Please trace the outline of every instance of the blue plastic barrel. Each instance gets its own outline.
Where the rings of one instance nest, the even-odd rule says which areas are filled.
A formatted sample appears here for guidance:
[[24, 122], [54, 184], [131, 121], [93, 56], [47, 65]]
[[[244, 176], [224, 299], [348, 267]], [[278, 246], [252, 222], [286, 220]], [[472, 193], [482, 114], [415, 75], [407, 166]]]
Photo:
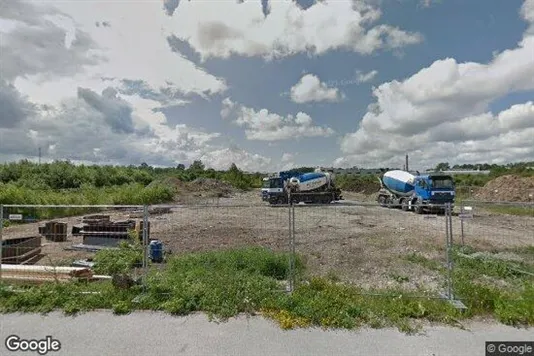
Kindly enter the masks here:
[[163, 261], [163, 245], [161, 241], [157, 240], [152, 240], [149, 245], [149, 255], [152, 262], [159, 263]]

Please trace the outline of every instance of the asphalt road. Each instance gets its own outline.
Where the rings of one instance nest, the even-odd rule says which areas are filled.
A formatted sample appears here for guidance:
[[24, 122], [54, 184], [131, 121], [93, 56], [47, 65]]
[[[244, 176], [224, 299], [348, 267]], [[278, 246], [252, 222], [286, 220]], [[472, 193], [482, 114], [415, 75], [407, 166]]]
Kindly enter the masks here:
[[501, 340], [512, 341], [534, 341], [534, 329], [517, 329], [500, 325], [490, 325], [479, 323], [468, 325], [469, 330], [444, 327], [429, 327], [424, 330], [424, 334], [406, 335], [392, 329], [364, 329], [357, 331], [326, 331], [314, 329], [284, 331], [269, 321], [259, 318], [240, 317], [221, 324], [210, 322], [202, 315], [183, 317], [174, 317], [163, 314], [147, 312], [136, 313], [125, 316], [115, 316], [108, 312], [94, 312], [74, 317], [68, 317], [55, 313], [44, 316], [33, 314], [9, 314], [0, 316], [2, 344], [0, 355], [38, 355], [38, 352], [13, 352], [6, 349], [5, 341], [8, 336], [14, 334], [23, 339], [44, 339], [48, 334], [61, 343], [60, 351], [52, 351], [47, 355], [108, 355], [215, 355], [412, 355], [441, 355], [470, 356], [485, 355], [485, 341]]

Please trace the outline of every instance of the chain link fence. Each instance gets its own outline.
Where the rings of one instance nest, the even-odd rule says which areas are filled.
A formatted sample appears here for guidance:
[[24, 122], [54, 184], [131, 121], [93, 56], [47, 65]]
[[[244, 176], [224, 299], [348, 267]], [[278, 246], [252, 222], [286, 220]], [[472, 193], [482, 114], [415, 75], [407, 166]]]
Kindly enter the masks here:
[[[472, 296], [466, 286], [468, 278], [481, 283], [500, 283], [519, 290], [523, 281], [530, 281], [534, 273], [532, 264], [534, 253], [534, 205], [477, 205], [469, 202], [453, 207], [449, 205], [437, 206], [442, 213], [413, 213], [400, 206], [380, 206], [376, 203], [290, 204], [272, 206], [248, 204], [236, 205], [215, 200], [211, 205], [110, 206], [68, 205], [63, 206], [5, 205], [0, 208], [1, 266], [1, 281], [5, 283], [35, 283], [77, 280], [111, 280], [119, 283], [126, 270], [132, 279], [147, 287], [159, 272], [166, 268], [179, 268], [177, 263], [166, 265], [172, 258], [198, 253], [260, 247], [285, 254], [284, 268], [269, 260], [262, 265], [263, 274], [279, 279], [281, 289], [291, 292], [314, 276], [321, 276], [335, 282], [347, 283], [370, 295], [393, 290], [406, 292], [415, 297], [435, 297], [451, 301], [459, 308], [466, 307], [461, 301]], [[210, 256], [203, 265], [216, 264], [217, 256]], [[241, 256], [231, 263], [237, 265], [246, 262]]]

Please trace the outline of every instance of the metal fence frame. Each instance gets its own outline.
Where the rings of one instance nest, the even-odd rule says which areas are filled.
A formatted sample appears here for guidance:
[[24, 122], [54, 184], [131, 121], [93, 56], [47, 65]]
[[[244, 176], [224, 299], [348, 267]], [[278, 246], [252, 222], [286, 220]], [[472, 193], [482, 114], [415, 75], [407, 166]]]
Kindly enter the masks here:
[[[146, 288], [146, 279], [149, 263], [149, 239], [148, 232], [150, 219], [149, 208], [180, 208], [186, 206], [180, 205], [40, 205], [18, 204], [0, 204], [0, 261], [2, 261], [4, 230], [3, 224], [6, 217], [3, 209], [10, 208], [89, 208], [115, 209], [119, 208], [132, 209], [142, 209], [143, 213], [142, 219], [143, 223], [142, 235], [143, 255], [143, 259], [142, 266], [143, 270], [141, 279], [144, 288]], [[454, 249], [453, 222], [452, 218], [453, 212], [453, 206], [449, 203], [445, 205], [445, 212], [444, 216], [445, 224], [445, 228], [446, 274], [445, 279], [446, 291], [440, 295], [445, 300], [453, 304], [456, 308], [465, 309], [466, 307], [461, 301], [456, 298], [453, 284], [454, 266], [453, 247]], [[295, 221], [295, 211], [296, 205], [289, 198], [289, 203], [276, 206], [276, 207], [288, 209], [288, 233], [287, 231], [289, 257], [288, 264], [287, 292], [292, 293], [296, 287], [295, 265], [296, 257], [295, 237], [297, 233]], [[471, 201], [464, 201], [460, 204], [456, 204], [460, 207], [460, 214], [461, 244], [464, 245], [464, 220], [462, 214], [468, 216], [469, 214], [465, 204], [476, 206], [485, 202]], [[534, 207], [534, 203], [526, 203], [522, 204], [512, 203], [501, 203], [505, 205], [522, 205]], [[379, 206], [377, 203], [362, 204], [353, 204], [356, 206]], [[298, 207], [316, 206], [320, 204], [305, 204]], [[0, 282], [2, 279], [2, 267], [0, 263]], [[238, 207], [241, 205], [229, 205], [228, 208]], [[213, 208], [222, 208], [227, 206], [221, 206], [218, 204]]]
[[148, 259], [148, 237], [147, 233], [148, 205], [78, 205], [74, 204], [70, 205], [46, 205], [18, 204], [0, 204], [0, 283], [2, 280], [2, 274], [3, 266], [2, 268], [4, 235], [3, 227], [5, 218], [4, 213], [4, 209], [13, 208], [62, 208], [66, 209], [71, 208], [81, 208], [92, 209], [96, 208], [101, 209], [143, 209], [143, 229], [142, 233], [143, 239], [143, 283]]

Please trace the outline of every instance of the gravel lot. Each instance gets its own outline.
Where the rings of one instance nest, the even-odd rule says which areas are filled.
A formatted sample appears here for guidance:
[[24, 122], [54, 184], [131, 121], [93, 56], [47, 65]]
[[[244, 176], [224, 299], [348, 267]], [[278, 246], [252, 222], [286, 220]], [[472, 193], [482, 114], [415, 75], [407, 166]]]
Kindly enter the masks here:
[[[295, 208], [296, 251], [304, 255], [312, 274], [335, 275], [342, 280], [368, 287], [392, 286], [401, 284], [405, 288], [425, 287], [435, 289], [443, 282], [435, 273], [407, 260], [408, 254], [417, 253], [445, 263], [445, 216], [420, 215], [393, 209], [381, 208], [369, 202], [358, 205], [300, 206]], [[256, 191], [229, 198], [212, 199], [204, 205], [174, 207], [171, 213], [151, 216], [151, 237], [160, 239], [175, 254], [243, 246], [260, 245], [279, 251], [289, 250], [289, 209], [285, 207], [270, 207], [262, 203]], [[464, 239], [465, 243], [480, 250], [503, 251], [534, 245], [534, 218], [508, 215], [490, 214], [475, 209], [474, 218], [464, 222]], [[36, 264], [67, 263], [73, 259], [89, 257], [91, 253], [64, 250], [64, 248], [81, 242], [81, 238], [69, 236], [68, 241], [61, 243], [48, 242], [43, 238], [43, 252], [46, 256]], [[4, 239], [20, 236], [31, 236], [37, 233], [37, 223], [4, 228]], [[456, 242], [461, 242], [461, 225], [458, 217], [453, 217], [453, 234]], [[111, 212], [112, 219], [129, 219], [129, 212]], [[68, 222], [70, 228], [81, 221], [81, 216], [58, 220]]]

